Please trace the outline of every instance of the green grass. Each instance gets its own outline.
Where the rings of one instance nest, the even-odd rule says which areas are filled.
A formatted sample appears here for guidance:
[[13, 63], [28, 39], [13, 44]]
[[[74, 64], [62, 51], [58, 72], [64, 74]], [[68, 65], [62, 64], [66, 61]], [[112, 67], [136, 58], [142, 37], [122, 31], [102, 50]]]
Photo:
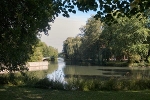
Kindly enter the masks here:
[[150, 100], [150, 90], [140, 91], [63, 91], [57, 90], [45, 89], [31, 88], [27, 87], [23, 87], [5, 86], [0, 86], [0, 100]]

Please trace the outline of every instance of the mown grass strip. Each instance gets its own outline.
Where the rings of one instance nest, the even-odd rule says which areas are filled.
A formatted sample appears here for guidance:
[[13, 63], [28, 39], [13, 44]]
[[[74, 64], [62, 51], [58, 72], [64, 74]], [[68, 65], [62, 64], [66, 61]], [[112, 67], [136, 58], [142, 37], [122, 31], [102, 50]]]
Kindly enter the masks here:
[[150, 98], [150, 90], [138, 91], [62, 91], [58, 90], [44, 89], [35, 88], [23, 87], [17, 87], [11, 86], [13, 87], [7, 86], [1, 86], [0, 89], [0, 100], [34, 100], [149, 100]]

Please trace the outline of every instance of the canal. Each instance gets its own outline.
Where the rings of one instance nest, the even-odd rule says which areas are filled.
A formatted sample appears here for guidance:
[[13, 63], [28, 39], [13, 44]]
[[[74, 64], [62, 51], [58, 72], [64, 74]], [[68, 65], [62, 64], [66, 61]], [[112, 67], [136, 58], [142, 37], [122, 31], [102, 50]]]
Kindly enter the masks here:
[[65, 79], [71, 77], [79, 77], [79, 76], [83, 78], [99, 78], [103, 79], [118, 78], [143, 78], [148, 77], [146, 78], [150, 77], [150, 68], [143, 67], [137, 68], [139, 67], [131, 67], [133, 68], [127, 67], [122, 67], [106, 66], [84, 66], [70, 65], [66, 65], [63, 59], [62, 58], [58, 58], [58, 62], [56, 63], [50, 63], [49, 68], [52, 69], [51, 72], [50, 71], [47, 75], [47, 79], [48, 78], [51, 80], [57, 81], [59, 80], [61, 82], [65, 82]]

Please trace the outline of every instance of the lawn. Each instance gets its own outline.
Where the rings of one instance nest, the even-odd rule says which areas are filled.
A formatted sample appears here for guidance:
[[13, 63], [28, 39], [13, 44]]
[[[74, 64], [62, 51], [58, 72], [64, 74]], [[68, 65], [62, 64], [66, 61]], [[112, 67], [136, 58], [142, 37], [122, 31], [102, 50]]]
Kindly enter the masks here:
[[150, 90], [140, 91], [89, 91], [85, 92], [81, 91], [62, 91], [58, 90], [44, 89], [35, 88], [23, 87], [17, 87], [11, 86], [13, 87], [4, 86], [0, 86], [0, 100], [150, 100]]

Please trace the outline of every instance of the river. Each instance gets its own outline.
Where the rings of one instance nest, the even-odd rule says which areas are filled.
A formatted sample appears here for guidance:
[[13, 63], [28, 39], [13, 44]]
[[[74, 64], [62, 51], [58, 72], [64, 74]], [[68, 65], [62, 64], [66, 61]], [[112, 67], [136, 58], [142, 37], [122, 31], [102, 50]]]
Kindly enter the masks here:
[[139, 78], [149, 77], [150, 79], [150, 68], [142, 67], [138, 68], [136, 67], [132, 68], [128, 67], [116, 67], [108, 66], [110, 67], [102, 66], [84, 66], [70, 65], [66, 65], [63, 59], [62, 58], [58, 58], [58, 62], [56, 63], [51, 63], [49, 66], [49, 68], [54, 69], [53, 71], [48, 73], [47, 75], [47, 79], [48, 78], [51, 80], [63, 82], [67, 82], [64, 80], [69, 77], [77, 77], [79, 76], [85, 78], [83, 77], [88, 78], [95, 78], [108, 79], [113, 77], [114, 78], [128, 78], [130, 77]]

